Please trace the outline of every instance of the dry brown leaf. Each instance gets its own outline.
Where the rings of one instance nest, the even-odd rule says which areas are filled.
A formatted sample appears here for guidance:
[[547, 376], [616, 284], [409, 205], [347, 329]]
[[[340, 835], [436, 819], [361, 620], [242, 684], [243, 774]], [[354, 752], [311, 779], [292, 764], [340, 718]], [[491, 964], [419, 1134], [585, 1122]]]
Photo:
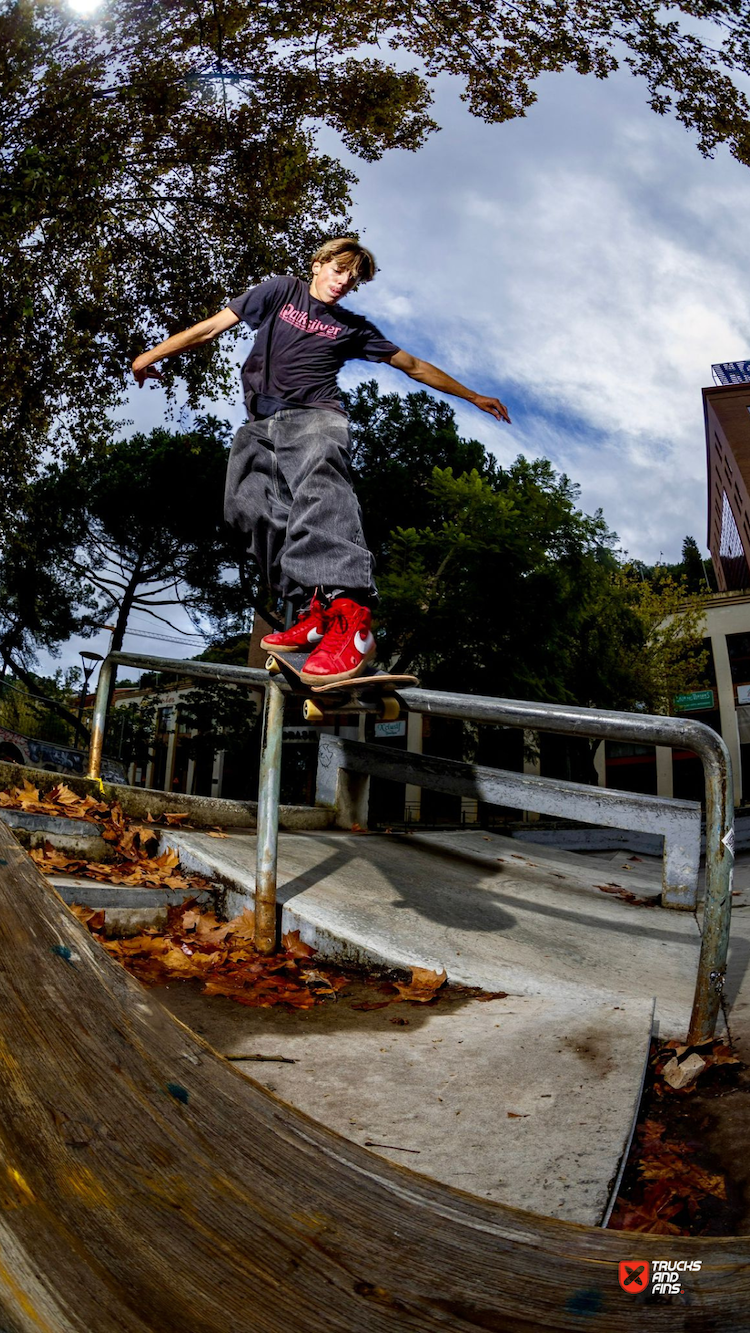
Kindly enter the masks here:
[[213, 838], [226, 838], [229, 836], [222, 831], [208, 830], [206, 835]]
[[394, 982], [395, 987], [398, 992], [400, 999], [425, 1003], [431, 1001], [435, 996], [438, 990], [445, 984], [448, 976], [444, 968], [438, 973], [430, 969], [413, 967], [410, 983]]
[[[196, 937], [204, 944], [211, 944], [216, 947], [223, 946], [228, 936], [232, 934], [234, 928], [233, 923], [218, 922], [213, 912], [200, 913], [196, 912], [190, 912], [189, 917], [197, 916]], [[183, 916], [183, 925], [186, 920]]]
[[255, 937], [255, 917], [253, 911], [245, 909], [241, 915], [228, 923], [234, 941], [244, 940], [253, 946]]
[[103, 930], [105, 923], [105, 913], [103, 909], [94, 909], [90, 907], [74, 903], [70, 905], [70, 909], [77, 918], [93, 932]]
[[315, 948], [300, 939], [300, 930], [296, 930], [285, 933], [282, 938], [282, 947], [288, 955], [294, 958], [303, 958], [308, 959], [315, 956], [316, 952]]

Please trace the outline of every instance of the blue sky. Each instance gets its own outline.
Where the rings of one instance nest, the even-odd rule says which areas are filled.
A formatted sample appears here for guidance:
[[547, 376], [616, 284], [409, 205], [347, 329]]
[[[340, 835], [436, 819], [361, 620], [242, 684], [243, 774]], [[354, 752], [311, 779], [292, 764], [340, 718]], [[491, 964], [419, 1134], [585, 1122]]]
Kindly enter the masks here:
[[[505, 464], [519, 453], [547, 457], [581, 486], [581, 505], [588, 513], [600, 507], [629, 555], [648, 561], [677, 559], [687, 532], [704, 548], [706, 489], [701, 387], [711, 382], [711, 363], [750, 357], [750, 285], [747, 279], [746, 219], [750, 214], [750, 172], [721, 149], [714, 160], [702, 159], [691, 136], [675, 121], [649, 110], [644, 86], [625, 72], [602, 82], [568, 73], [546, 76], [538, 83], [539, 101], [525, 119], [491, 127], [472, 118], [460, 100], [458, 81], [444, 76], [437, 84], [435, 115], [442, 128], [418, 154], [390, 152], [380, 163], [364, 164], [343, 153], [333, 132], [320, 140], [356, 171], [354, 220], [381, 267], [376, 281], [353, 295], [347, 304], [369, 315], [393, 340], [483, 393], [496, 394], [508, 405], [514, 425], [502, 426], [469, 405], [453, 400], [462, 434], [480, 439]], [[164, 391], [153, 384], [131, 398], [132, 429], [148, 429], [165, 419]], [[376, 375], [383, 389], [407, 392], [415, 385], [391, 368], [352, 363], [341, 378], [344, 388]], [[131, 637], [125, 648], [185, 656], [177, 646]], [[239, 425], [242, 415], [239, 394], [220, 411]], [[71, 644], [60, 661], [77, 661], [78, 644]], [[106, 651], [105, 633], [92, 646]]]

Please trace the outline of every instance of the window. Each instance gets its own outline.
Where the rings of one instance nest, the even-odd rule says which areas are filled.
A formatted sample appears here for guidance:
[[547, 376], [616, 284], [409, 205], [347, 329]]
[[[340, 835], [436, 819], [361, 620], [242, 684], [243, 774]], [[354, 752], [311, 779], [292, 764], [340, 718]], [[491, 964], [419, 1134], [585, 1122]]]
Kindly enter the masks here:
[[750, 586], [750, 573], [741, 536], [732, 511], [728, 495], [725, 490], [723, 497], [719, 556], [726, 584], [728, 590], [740, 590]]

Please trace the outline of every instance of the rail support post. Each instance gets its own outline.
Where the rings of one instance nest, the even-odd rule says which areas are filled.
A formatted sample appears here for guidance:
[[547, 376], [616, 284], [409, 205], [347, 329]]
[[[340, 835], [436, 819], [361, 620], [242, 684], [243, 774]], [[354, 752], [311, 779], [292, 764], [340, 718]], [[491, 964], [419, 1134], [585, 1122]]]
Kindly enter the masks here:
[[276, 906], [279, 803], [284, 695], [278, 684], [271, 677], [266, 686], [258, 797], [255, 908], [255, 944], [261, 954], [271, 954], [277, 945]]
[[734, 807], [733, 778], [730, 755], [723, 739], [717, 735], [710, 735], [701, 755], [703, 761], [706, 784], [706, 882], [701, 945], [695, 994], [687, 1042], [693, 1046], [710, 1041], [714, 1035], [725, 981], [731, 912], [731, 900], [734, 858]]
[[99, 675], [92, 723], [88, 765], [86, 777], [99, 781], [100, 776], [103, 746], [113, 674], [117, 668], [110, 657], [102, 662]]

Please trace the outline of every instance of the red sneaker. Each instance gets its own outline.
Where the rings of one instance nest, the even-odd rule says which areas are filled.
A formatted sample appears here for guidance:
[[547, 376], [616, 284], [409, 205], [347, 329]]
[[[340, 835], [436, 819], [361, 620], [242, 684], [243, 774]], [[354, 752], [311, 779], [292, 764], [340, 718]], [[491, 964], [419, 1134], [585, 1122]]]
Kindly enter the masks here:
[[329, 683], [350, 679], [359, 675], [377, 650], [371, 630], [371, 611], [346, 597], [334, 599], [327, 611], [327, 627], [325, 635], [318, 647], [312, 652], [299, 678], [306, 684]]
[[270, 633], [264, 636], [260, 643], [261, 648], [283, 653], [304, 652], [316, 647], [322, 640], [326, 631], [328, 613], [317, 597], [313, 596], [310, 606], [299, 613], [296, 622], [288, 630]]

